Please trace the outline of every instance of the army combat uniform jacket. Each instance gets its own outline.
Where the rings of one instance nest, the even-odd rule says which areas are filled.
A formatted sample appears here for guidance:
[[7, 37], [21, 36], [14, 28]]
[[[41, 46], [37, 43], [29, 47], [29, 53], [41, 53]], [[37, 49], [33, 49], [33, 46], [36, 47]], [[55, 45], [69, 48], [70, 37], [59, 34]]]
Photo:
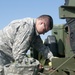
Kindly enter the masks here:
[[51, 60], [53, 56], [53, 55], [50, 50], [49, 48], [44, 45], [43, 44], [43, 43], [39, 35], [36, 34], [38, 34], [35, 28], [35, 19], [31, 18], [26, 18], [22, 19], [12, 21], [8, 26], [7, 26], [2, 30], [0, 30], [0, 52], [4, 53], [10, 60], [14, 60], [23, 59], [27, 51], [30, 47], [32, 47], [39, 51], [44, 57]]

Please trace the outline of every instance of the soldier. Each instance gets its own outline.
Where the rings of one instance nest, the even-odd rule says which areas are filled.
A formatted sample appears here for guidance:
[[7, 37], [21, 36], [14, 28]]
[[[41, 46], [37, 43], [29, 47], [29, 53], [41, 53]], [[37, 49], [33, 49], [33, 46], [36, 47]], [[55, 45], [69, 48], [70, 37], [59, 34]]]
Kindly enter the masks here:
[[39, 16], [39, 17], [35, 19], [31, 18], [26, 18], [12, 21], [11, 23], [2, 30], [0, 30], [0, 65], [3, 66], [12, 62], [17, 61], [19, 63], [25, 62], [25, 66], [26, 64], [27, 63], [32, 64], [30, 63], [29, 63], [30, 57], [29, 59], [26, 55], [27, 49], [28, 51], [30, 47], [37, 48], [35, 49], [39, 51], [37, 52], [39, 52], [47, 59], [51, 60], [53, 57], [53, 55], [49, 48], [44, 45], [40, 37], [40, 34], [44, 34], [53, 28], [53, 20], [51, 16], [49, 15], [43, 15]]

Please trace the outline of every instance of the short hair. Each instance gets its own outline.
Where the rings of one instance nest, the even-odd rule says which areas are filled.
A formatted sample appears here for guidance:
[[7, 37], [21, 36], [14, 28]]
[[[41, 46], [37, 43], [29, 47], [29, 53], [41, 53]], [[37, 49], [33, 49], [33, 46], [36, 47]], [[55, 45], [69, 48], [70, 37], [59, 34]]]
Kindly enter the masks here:
[[49, 15], [42, 15], [37, 18], [40, 19], [48, 18], [49, 22], [50, 30], [53, 28], [53, 18]]

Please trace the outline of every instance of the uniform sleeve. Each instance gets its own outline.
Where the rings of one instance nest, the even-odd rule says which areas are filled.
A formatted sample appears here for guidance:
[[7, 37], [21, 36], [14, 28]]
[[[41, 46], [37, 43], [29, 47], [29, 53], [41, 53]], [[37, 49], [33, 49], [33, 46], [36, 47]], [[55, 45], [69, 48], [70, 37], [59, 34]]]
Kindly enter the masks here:
[[13, 49], [12, 47], [13, 55], [14, 59], [16, 60], [20, 60], [21, 59], [22, 60], [23, 59], [25, 54], [29, 48], [30, 44], [29, 40], [30, 30], [29, 25], [26, 23], [24, 23], [24, 24], [20, 26], [16, 34], [16, 36], [14, 40]]
[[40, 52], [45, 58], [50, 60], [51, 61], [53, 57], [53, 56], [52, 52], [51, 52], [49, 47], [44, 45], [42, 40], [41, 40], [40, 36], [37, 36], [35, 41], [33, 42], [32, 47]]

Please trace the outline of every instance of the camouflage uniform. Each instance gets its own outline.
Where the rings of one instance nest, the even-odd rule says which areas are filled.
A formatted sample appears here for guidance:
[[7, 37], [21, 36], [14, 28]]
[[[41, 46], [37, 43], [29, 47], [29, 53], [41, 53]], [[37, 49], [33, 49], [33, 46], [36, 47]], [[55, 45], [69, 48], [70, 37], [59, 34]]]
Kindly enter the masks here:
[[0, 60], [0, 65], [5, 65], [11, 63], [9, 62], [16, 60], [14, 61], [18, 61], [20, 62], [24, 60], [27, 50], [31, 47], [36, 48], [36, 50], [38, 50], [41, 54], [42, 52], [42, 55], [46, 58], [50, 59], [50, 61], [53, 56], [52, 53], [51, 53], [49, 48], [43, 45], [42, 41], [40, 37], [35, 29], [35, 20], [37, 19], [29, 18], [25, 18], [23, 19], [15, 20], [13, 21], [7, 26], [2, 30], [0, 32], [0, 58], [1, 62]]

